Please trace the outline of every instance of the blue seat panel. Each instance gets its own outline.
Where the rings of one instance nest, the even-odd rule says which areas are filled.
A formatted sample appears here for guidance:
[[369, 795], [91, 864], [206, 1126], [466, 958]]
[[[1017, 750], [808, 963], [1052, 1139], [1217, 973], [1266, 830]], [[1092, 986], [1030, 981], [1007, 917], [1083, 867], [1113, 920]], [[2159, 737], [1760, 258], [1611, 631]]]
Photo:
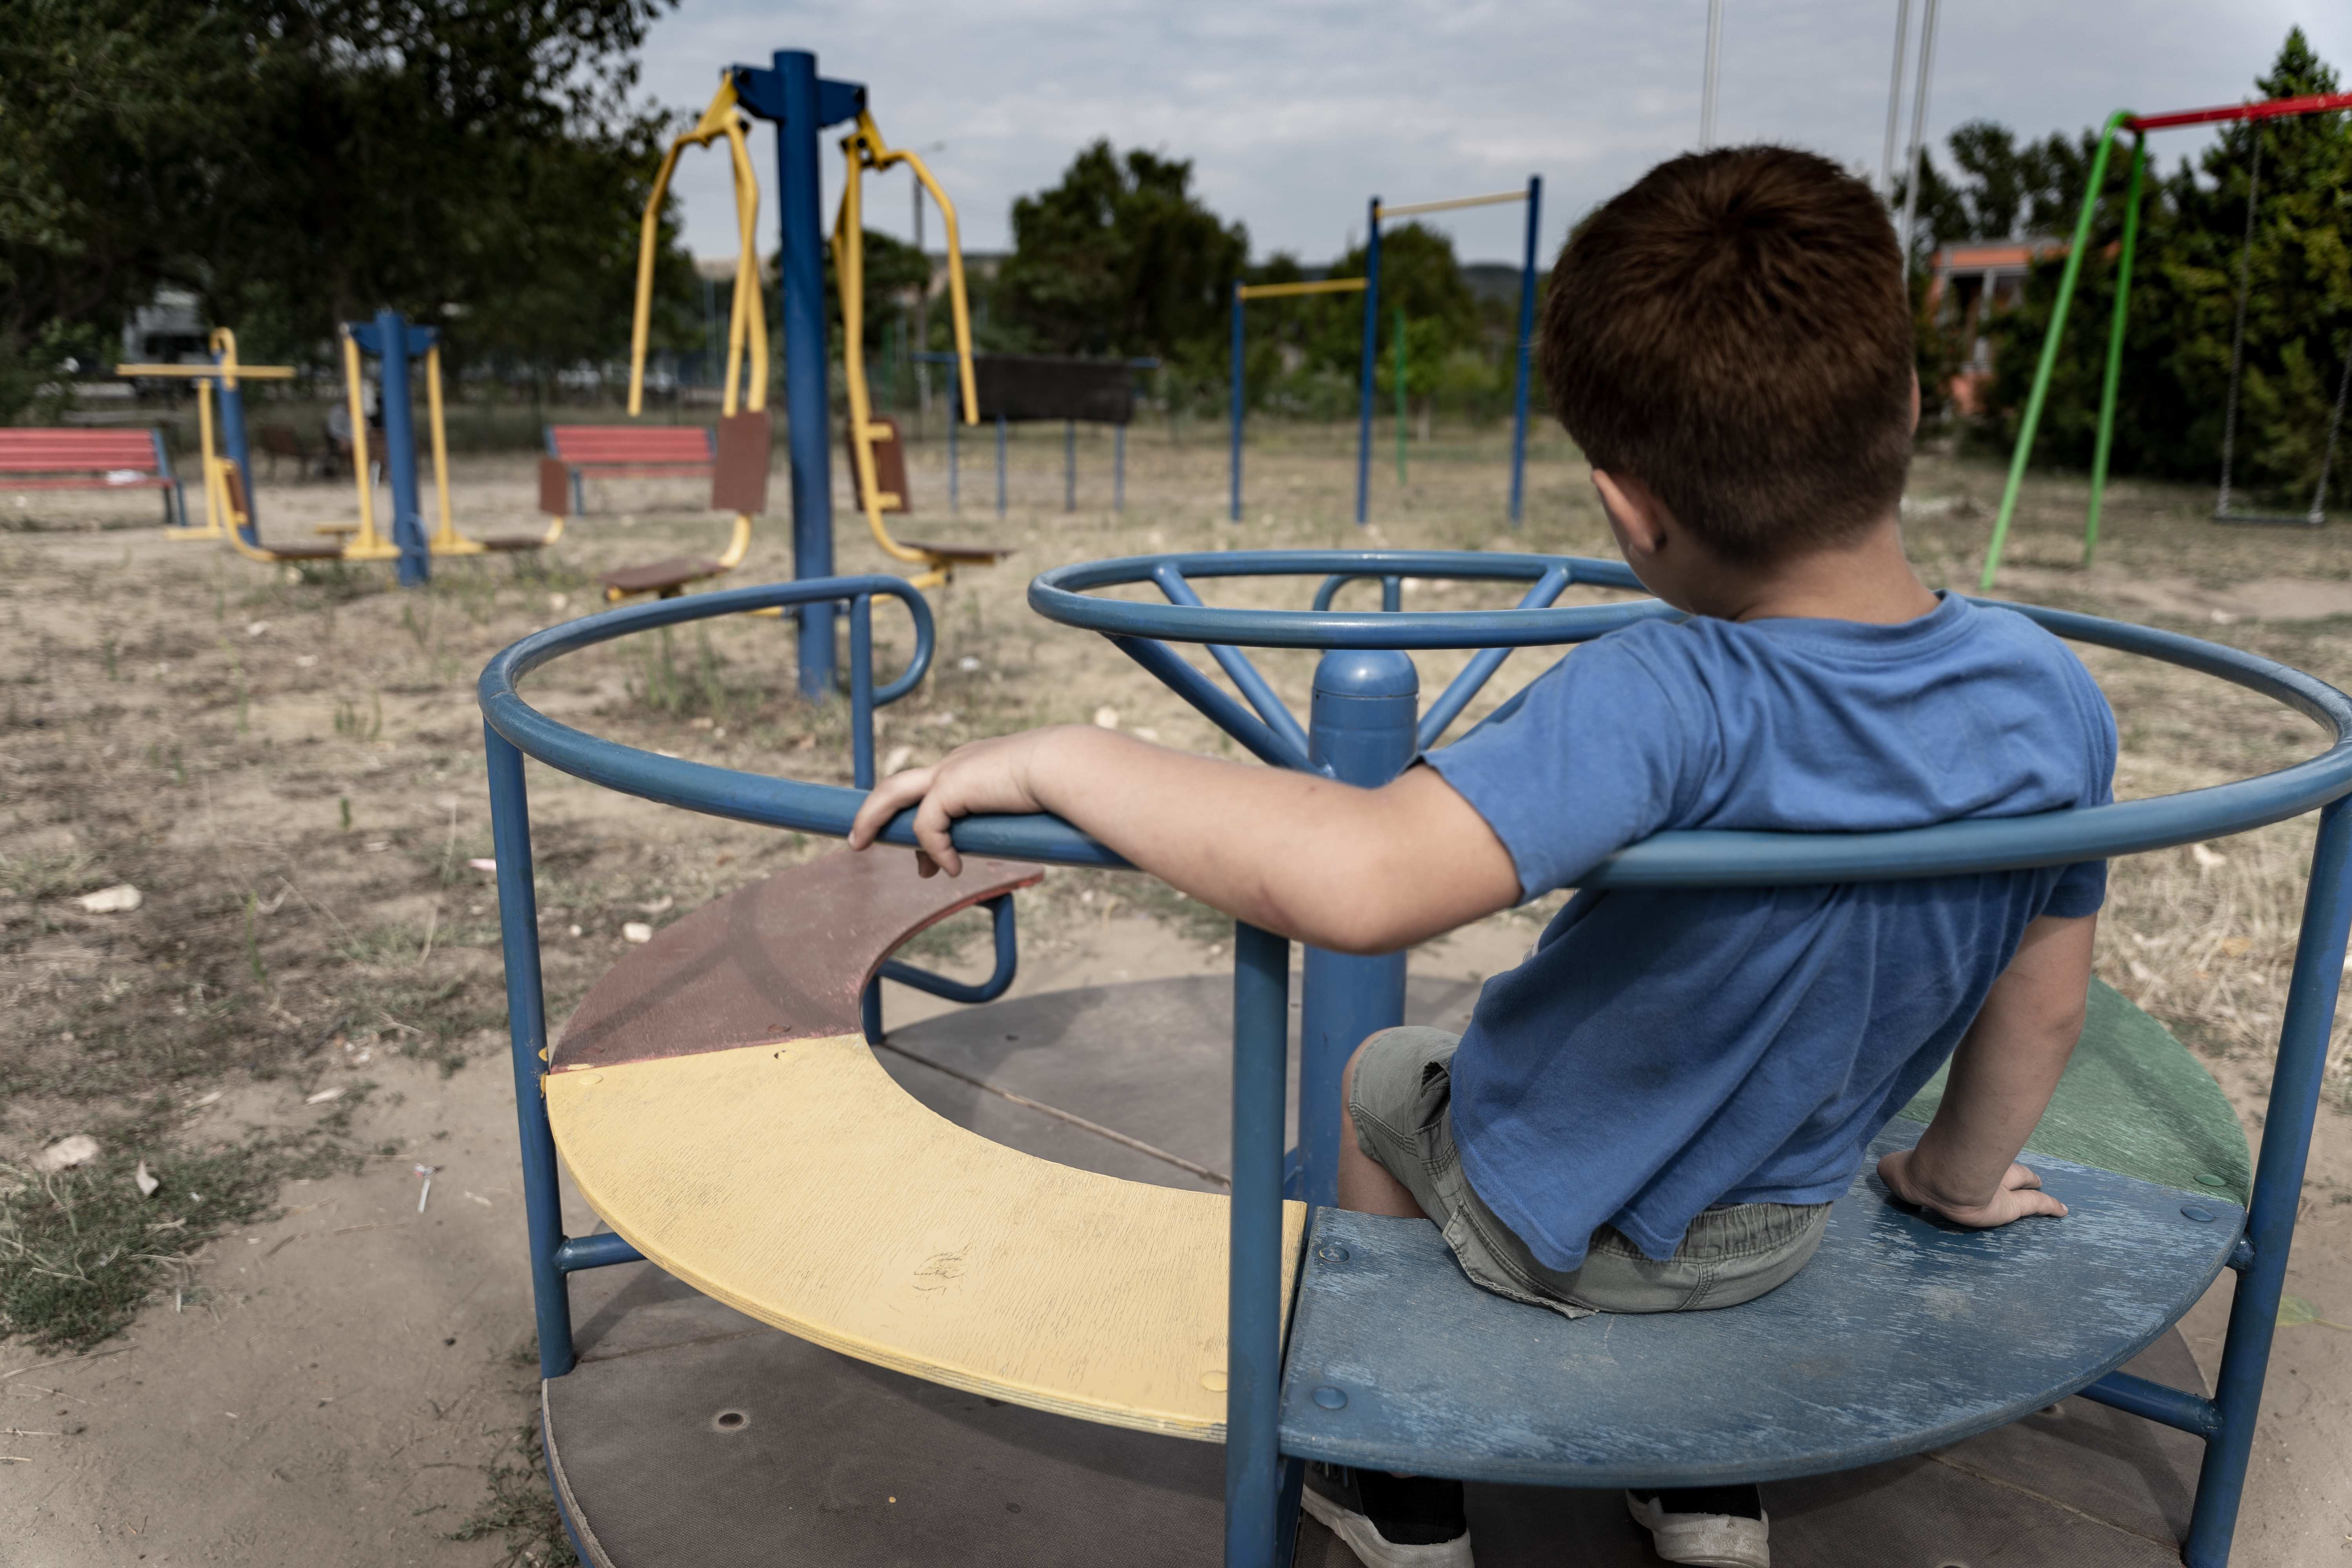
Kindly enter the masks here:
[[[1822, 1474], [1888, 1460], [1948, 1444], [2029, 1414], [2084, 1387], [2154, 1342], [2215, 1279], [2244, 1226], [2244, 1210], [2226, 1201], [2041, 1155], [2029, 1158], [2071, 1215], [1969, 1233], [1895, 1205], [1870, 1167], [1834, 1205], [1821, 1251], [1791, 1282], [1744, 1306], [1684, 1314], [1600, 1315], [1572, 1321], [1481, 1291], [1468, 1283], [1432, 1224], [1326, 1209], [1316, 1212], [1287, 1352], [1280, 1420], [1282, 1451], [1292, 1456], [1488, 1481], [1576, 1487], [1694, 1486]], [[1873, 1145], [1873, 1156], [1913, 1143], [1922, 1128], [1898, 1120]]]

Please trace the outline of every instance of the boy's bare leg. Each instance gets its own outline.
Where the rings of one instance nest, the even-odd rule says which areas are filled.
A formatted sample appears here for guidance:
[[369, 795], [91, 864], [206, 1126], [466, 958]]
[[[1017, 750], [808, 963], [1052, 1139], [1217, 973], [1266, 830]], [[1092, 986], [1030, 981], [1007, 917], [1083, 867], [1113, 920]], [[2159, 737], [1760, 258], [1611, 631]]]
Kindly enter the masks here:
[[1345, 1210], [1400, 1217], [1427, 1217], [1407, 1187], [1362, 1151], [1354, 1136], [1352, 1120], [1348, 1110], [1357, 1063], [1370, 1041], [1366, 1042], [1352, 1054], [1343, 1069], [1341, 1090], [1341, 1132], [1337, 1176], [1337, 1205]]

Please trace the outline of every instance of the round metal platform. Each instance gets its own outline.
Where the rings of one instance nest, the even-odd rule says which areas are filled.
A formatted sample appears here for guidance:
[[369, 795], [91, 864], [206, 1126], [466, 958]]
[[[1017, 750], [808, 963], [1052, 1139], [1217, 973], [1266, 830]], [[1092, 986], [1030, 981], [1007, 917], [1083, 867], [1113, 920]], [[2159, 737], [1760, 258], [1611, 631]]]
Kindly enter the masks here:
[[[551, 1472], [583, 1558], [598, 1568], [835, 1568], [838, 1564], [1213, 1565], [1221, 1548], [1223, 1456], [1218, 1447], [1084, 1424], [912, 1380], [801, 1342], [698, 1295], [647, 1263], [579, 1275], [573, 1281], [580, 1365], [542, 1386]], [[1221, 1172], [1229, 1155], [1230, 982], [1205, 977], [1048, 992], [949, 1013], [894, 1029], [879, 1057], [905, 1089], [956, 1122], [1026, 1152], [1127, 1178], [1216, 1190], [1187, 1165]], [[2077, 1398], [1944, 1450], [1840, 1475], [1767, 1485], [1777, 1568], [1865, 1563], [1893, 1568], [2000, 1563], [2020, 1568], [2173, 1564], [2186, 1528], [2200, 1446], [2191, 1437]], [[1472, 1484], [1469, 1507], [1481, 1568], [1655, 1563], [1614, 1492]], [[1458, 1028], [1476, 994], [1473, 984], [1416, 977], [1407, 994], [1410, 1019]], [[2204, 1382], [2178, 1334], [2168, 1334], [2130, 1365], [2140, 1374], [2199, 1390]], [[1346, 1568], [1351, 1554], [1307, 1521], [1297, 1560], [1314, 1568]], [[912, 1014], [913, 994], [893, 991], [893, 1012]]]

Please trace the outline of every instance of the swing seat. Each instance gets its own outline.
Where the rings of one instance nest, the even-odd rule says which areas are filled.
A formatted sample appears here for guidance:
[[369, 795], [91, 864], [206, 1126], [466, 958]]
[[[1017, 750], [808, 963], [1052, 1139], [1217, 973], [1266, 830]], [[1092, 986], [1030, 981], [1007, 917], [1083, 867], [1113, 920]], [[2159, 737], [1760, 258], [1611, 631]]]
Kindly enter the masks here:
[[[1227, 1202], [1223, 1196], [1101, 1176], [1018, 1152], [955, 1125], [916, 1101], [877, 1063], [859, 1030], [858, 997], [886, 956], [916, 931], [960, 910], [1040, 880], [1036, 866], [974, 859], [959, 879], [918, 877], [908, 850], [831, 854], [712, 902], [627, 955], [591, 990], [551, 1053], [545, 1093], [556, 1144], [592, 1208], [649, 1259], [709, 1297], [821, 1346], [936, 1383], [1042, 1410], [1168, 1436], [1219, 1440], [1225, 1413]], [[1305, 1210], [1286, 1205], [1286, 1243], [1295, 1261]]]
[[1867, 1167], [1834, 1205], [1820, 1252], [1790, 1282], [1754, 1301], [1720, 1310], [1565, 1319], [1473, 1288], [1428, 1223], [1318, 1210], [1291, 1331], [1280, 1416], [1283, 1451], [1317, 1459], [1492, 1481], [1582, 1488], [1769, 1480], [1845, 1470], [1942, 1447], [2032, 1413], [2087, 1386], [2155, 1342], [2204, 1293], [2239, 1245], [2251, 1179], [2245, 1138], [2219, 1085], [2162, 1026], [2095, 981], [2083, 1041], [2025, 1156], [2071, 1214], [1968, 1232], [1895, 1204], [1874, 1172], [1877, 1156], [1915, 1142], [1941, 1093], [1940, 1076], [1874, 1142]]

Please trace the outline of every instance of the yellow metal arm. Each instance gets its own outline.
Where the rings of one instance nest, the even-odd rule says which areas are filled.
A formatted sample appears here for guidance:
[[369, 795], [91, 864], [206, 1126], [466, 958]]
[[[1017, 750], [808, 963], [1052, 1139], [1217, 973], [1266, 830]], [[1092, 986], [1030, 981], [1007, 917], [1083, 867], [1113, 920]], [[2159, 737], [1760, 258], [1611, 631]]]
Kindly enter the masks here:
[[660, 165], [642, 215], [632, 340], [628, 412], [634, 417], [642, 412], [643, 372], [648, 343], [652, 291], [662, 206], [679, 154], [688, 145], [705, 146], [723, 137], [730, 146], [739, 230], [739, 256], [733, 284], [723, 414], [738, 413], [738, 391], [746, 348], [752, 363], [747, 405], [751, 411], [763, 411], [769, 377], [768, 338], [756, 245], [759, 188], [731, 78], [724, 81], [694, 129], [673, 141]]

